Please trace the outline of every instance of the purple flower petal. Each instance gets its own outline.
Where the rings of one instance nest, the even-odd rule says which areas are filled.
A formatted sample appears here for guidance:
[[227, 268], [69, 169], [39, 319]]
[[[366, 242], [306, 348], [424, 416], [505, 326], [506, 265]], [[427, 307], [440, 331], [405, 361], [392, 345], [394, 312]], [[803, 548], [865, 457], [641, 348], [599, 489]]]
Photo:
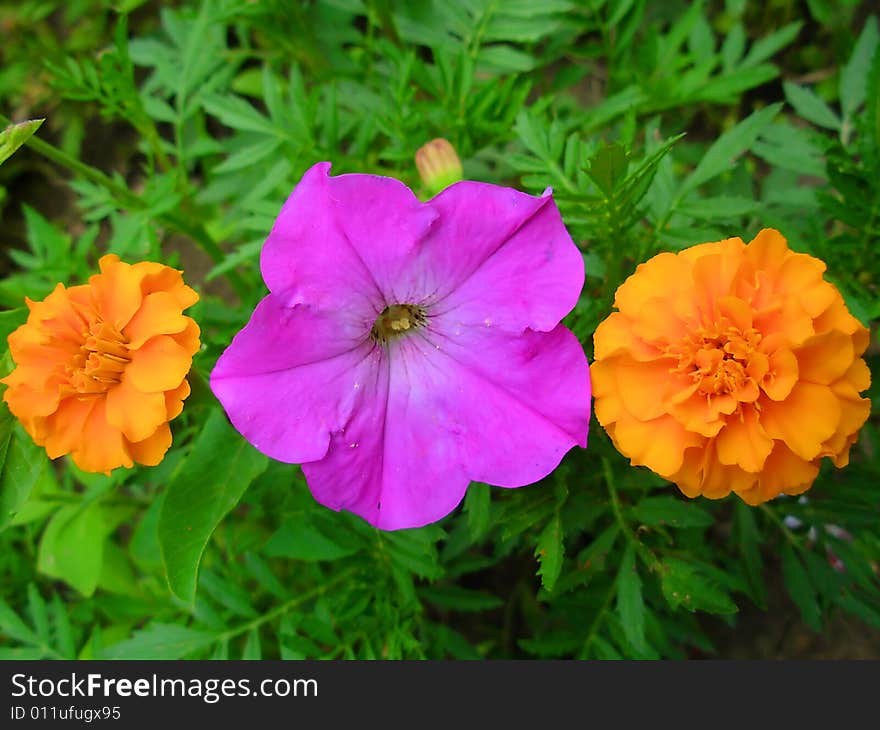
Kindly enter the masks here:
[[392, 178], [358, 174], [329, 177], [330, 163], [319, 163], [308, 170], [285, 203], [261, 253], [261, 272], [271, 292], [286, 292], [290, 303], [304, 303], [324, 309], [337, 309], [354, 306], [360, 309], [394, 297], [394, 287], [401, 268], [406, 265], [412, 250], [436, 218], [437, 213], [421, 204], [404, 184]]
[[218, 361], [211, 375], [211, 388], [224, 407], [234, 426], [259, 450], [280, 461], [295, 463], [323, 458], [327, 450], [331, 434], [345, 427], [355, 407], [360, 381], [370, 380], [370, 371], [377, 367], [379, 353], [361, 337], [352, 336], [352, 324], [338, 317], [317, 312], [301, 305], [288, 308], [280, 297], [270, 294], [259, 303], [246, 327], [240, 331]]
[[576, 303], [584, 281], [583, 259], [567, 232], [554, 202], [549, 196], [535, 197], [507, 188], [464, 180], [450, 187], [425, 204], [439, 212], [439, 223], [432, 226], [412, 258], [411, 265], [399, 278], [398, 288], [409, 299], [439, 305], [442, 311], [463, 307], [460, 317], [474, 323], [489, 320], [497, 326], [520, 332], [527, 327], [549, 332]]
[[[394, 344], [372, 391], [379, 397], [356, 412], [344, 431], [334, 435], [325, 459], [302, 465], [313, 496], [328, 507], [353, 511], [383, 530], [422, 526], [445, 516], [460, 502], [471, 479], [511, 488], [535, 482], [550, 473], [575, 444], [585, 446], [589, 407], [589, 384], [585, 355], [575, 337], [562, 326], [549, 333], [530, 332], [517, 338], [472, 329], [451, 346], [443, 336], [411, 336]], [[481, 351], [468, 349], [477, 344]]]
[[[491, 250], [462, 281], [458, 283], [453, 291], [436, 304], [436, 311], [453, 312], [460, 321], [519, 332], [527, 328], [545, 331], [551, 331], [577, 302], [584, 282], [584, 266], [583, 257], [570, 238], [555, 204], [550, 198], [530, 199], [531, 205], [520, 203], [518, 210], [534, 207], [533, 211], [498, 247]], [[461, 195], [471, 195], [485, 206], [493, 203], [500, 206], [498, 188], [491, 186], [472, 187], [475, 183], [460, 183], [453, 187], [459, 189]], [[427, 242], [433, 244], [435, 236]]]

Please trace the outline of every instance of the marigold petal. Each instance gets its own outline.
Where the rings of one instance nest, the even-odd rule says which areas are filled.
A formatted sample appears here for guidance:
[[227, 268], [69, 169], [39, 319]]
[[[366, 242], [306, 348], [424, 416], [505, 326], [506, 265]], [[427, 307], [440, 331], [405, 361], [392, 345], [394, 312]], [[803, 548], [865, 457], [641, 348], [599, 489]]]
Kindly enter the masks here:
[[810, 487], [818, 474], [818, 466], [812, 462], [801, 458], [783, 443], [777, 440], [771, 453], [767, 458], [758, 481], [752, 490], [738, 492], [739, 496], [749, 504], [754, 505], [770, 500], [783, 493], [790, 494], [799, 494]]
[[30, 383], [25, 379], [29, 373], [20, 369], [6, 378], [0, 381], [9, 386], [3, 394], [3, 399], [7, 404], [10, 410], [18, 419], [23, 421], [47, 416], [56, 411], [60, 401], [59, 382], [54, 387], [48, 387], [46, 382], [39, 383], [37, 387], [32, 387]]
[[823, 453], [834, 458], [838, 456], [854, 442], [853, 436], [864, 424], [870, 415], [871, 409], [871, 403], [869, 399], [860, 397], [858, 390], [847, 380], [843, 379], [831, 385], [831, 390], [838, 399], [841, 409], [841, 419], [835, 434], [824, 444]]
[[681, 469], [673, 475], [669, 477], [685, 495], [690, 497], [703, 496], [712, 499], [719, 499], [725, 497], [733, 490], [746, 489], [757, 480], [757, 475], [745, 471], [734, 465], [723, 465], [717, 457], [716, 440], [710, 440], [703, 449], [689, 448], [685, 453]]
[[[818, 295], [820, 299], [828, 295], [827, 287], [831, 286], [823, 282], [823, 275], [827, 267], [821, 260], [807, 254], [793, 252], [785, 259], [775, 277], [778, 290], [800, 297], [806, 297], [803, 301], [809, 305], [811, 297]], [[811, 316], [818, 316], [827, 306], [830, 301], [816, 311], [811, 312]], [[814, 291], [817, 287], [824, 289], [821, 293]]]
[[676, 342], [683, 338], [688, 333], [688, 324], [685, 317], [680, 316], [676, 303], [660, 297], [647, 300], [631, 325], [632, 332], [638, 338], [643, 341], [660, 345], [672, 342]]
[[172, 391], [168, 391], [164, 393], [166, 408], [166, 419], [170, 421], [177, 417], [182, 412], [184, 400], [191, 394], [191, 388], [188, 381], [184, 380], [178, 388]]
[[187, 324], [183, 331], [169, 336], [182, 347], [191, 356], [198, 352], [200, 345], [200, 328], [196, 322], [191, 318], [187, 318], [188, 320]]
[[145, 297], [153, 293], [162, 292], [170, 294], [177, 302], [180, 309], [185, 309], [196, 303], [199, 299], [198, 293], [184, 283], [182, 272], [164, 265], [151, 262], [139, 262], [132, 267], [141, 274], [141, 291]]
[[858, 393], [867, 390], [871, 384], [871, 373], [869, 368], [864, 359], [857, 359], [852, 362], [845, 375], [846, 379]]
[[684, 285], [690, 278], [690, 265], [672, 253], [662, 253], [639, 265], [634, 273], [616, 291], [614, 304], [622, 313], [636, 318], [647, 301], [657, 297], [658, 293], [668, 289], [664, 285], [671, 281], [680, 282]]
[[757, 480], [757, 474], [746, 471], [735, 465], [724, 465], [718, 460], [716, 451], [715, 458], [710, 458], [705, 461], [701, 489], [701, 495], [711, 499], [720, 499], [725, 497], [732, 491], [736, 492], [748, 490]]
[[646, 466], [662, 476], [669, 476], [681, 468], [685, 449], [692, 446], [699, 446], [705, 443], [705, 439], [698, 434], [685, 430], [675, 419], [666, 414], [645, 423], [624, 413], [616, 423], [614, 439], [618, 450], [630, 459], [632, 464]]
[[107, 473], [120, 466], [131, 468], [133, 464], [126, 447], [126, 443], [121, 432], [106, 420], [106, 400], [97, 397], [83, 424], [82, 432], [71, 450], [70, 455], [76, 465], [84, 471]]
[[825, 281], [820, 281], [812, 286], [806, 286], [801, 290], [798, 291], [797, 297], [800, 304], [810, 317], [814, 320], [829, 308], [837, 297], [841, 295], [833, 285]]
[[693, 264], [698, 260], [709, 256], [740, 253], [745, 249], [745, 245], [740, 237], [733, 237], [724, 240], [693, 245], [679, 252], [678, 257]]
[[616, 374], [619, 393], [627, 410], [641, 420], [646, 421], [659, 417], [667, 411], [666, 399], [676, 393], [689, 387], [690, 382], [683, 378], [670, 374], [670, 364], [667, 360], [639, 363], [634, 362], [625, 357], [617, 359]]
[[707, 448], [699, 447], [692, 447], [685, 450], [680, 470], [668, 477], [680, 490], [686, 497], [695, 498], [701, 495], [702, 483], [702, 467]]
[[759, 232], [746, 248], [745, 255], [755, 270], [776, 273], [791, 253], [786, 240], [779, 231], [766, 227]]
[[616, 385], [613, 360], [602, 360], [594, 363], [590, 368], [590, 375], [593, 395], [595, 399], [594, 406], [594, 412], [598, 421], [607, 429], [613, 426], [624, 410]]
[[132, 358], [126, 369], [126, 376], [130, 379], [132, 386], [142, 391], [156, 393], [177, 388], [190, 370], [192, 359], [190, 353], [170, 336], [160, 335], [150, 339], [139, 349], [131, 353]]
[[141, 441], [149, 437], [159, 425], [167, 420], [166, 398], [162, 392], [145, 392], [132, 385], [131, 376], [127, 373], [118, 384], [109, 390], [106, 397], [106, 416], [109, 424], [120, 430], [128, 440], [134, 442]]
[[129, 348], [138, 349], [151, 337], [162, 334], [174, 334], [183, 332], [192, 320], [188, 317], [183, 315], [179, 303], [175, 297], [167, 292], [160, 291], [148, 294], [144, 297], [140, 307], [123, 330], [123, 334], [129, 339]]
[[752, 328], [753, 322], [753, 310], [749, 303], [736, 296], [725, 296], [719, 298], [717, 302], [719, 314], [730, 321], [736, 328], [743, 332], [747, 332]]
[[718, 458], [721, 463], [727, 465], [737, 465], [747, 472], [759, 472], [773, 447], [773, 440], [769, 438], [761, 424], [756, 410], [751, 407], [743, 407], [740, 412], [727, 418], [724, 428], [720, 431], [715, 441]]
[[781, 440], [800, 458], [810, 460], [816, 458], [822, 450], [822, 443], [834, 433], [840, 421], [841, 415], [841, 406], [829, 387], [806, 382], [798, 382], [784, 401], [767, 401], [762, 405], [761, 422], [770, 438]]
[[114, 254], [107, 254], [98, 261], [101, 273], [90, 277], [89, 282], [95, 307], [104, 320], [120, 330], [125, 327], [140, 307], [143, 297], [140, 286], [141, 276], [128, 264], [120, 261], [119, 257]]
[[725, 422], [721, 415], [728, 415], [736, 410], [737, 404], [736, 400], [729, 396], [717, 396], [713, 398], [707, 398], [704, 394], [693, 392], [689, 398], [669, 405], [669, 411], [687, 430], [692, 431], [706, 437], [714, 437], [724, 426]]
[[134, 461], [145, 466], [154, 466], [159, 464], [172, 443], [172, 435], [171, 430], [167, 423], [162, 423], [152, 435], [141, 441], [127, 444], [128, 451]]
[[822, 385], [826, 385], [839, 378], [846, 373], [853, 361], [854, 355], [851, 337], [841, 332], [832, 330], [812, 337], [794, 351], [798, 361], [799, 379]]
[[694, 261], [692, 274], [694, 283], [694, 294], [700, 311], [705, 315], [711, 316], [719, 299], [734, 293], [733, 285], [742, 265], [741, 247], [743, 243], [738, 239], [729, 239], [722, 242], [719, 252], [700, 257]]
[[763, 390], [773, 401], [783, 401], [788, 397], [798, 380], [799, 371], [798, 360], [792, 351], [786, 348], [782, 348], [770, 353], [768, 360], [769, 369], [759, 384]]
[[39, 439], [35, 436], [37, 443], [45, 446], [49, 458], [54, 459], [71, 452], [82, 437], [87, 419], [98, 402], [98, 398], [90, 397], [68, 398], [62, 401], [57, 410], [51, 416], [47, 417], [44, 432], [44, 439]]
[[795, 299], [789, 298], [767, 309], [757, 310], [754, 317], [754, 326], [766, 336], [777, 334], [782, 335], [789, 346], [793, 346], [801, 343], [816, 333], [812, 320]]
[[614, 312], [599, 325], [593, 334], [594, 350], [596, 360], [603, 360], [621, 352], [625, 352], [636, 361], [649, 361], [657, 358], [661, 353], [657, 348], [645, 342], [634, 334], [631, 320], [625, 315], [619, 312]]

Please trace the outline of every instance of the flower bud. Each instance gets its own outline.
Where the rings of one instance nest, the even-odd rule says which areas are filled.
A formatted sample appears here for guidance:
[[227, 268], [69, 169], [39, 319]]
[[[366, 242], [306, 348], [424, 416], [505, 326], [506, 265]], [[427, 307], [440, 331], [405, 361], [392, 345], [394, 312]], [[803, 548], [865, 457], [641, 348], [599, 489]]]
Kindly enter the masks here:
[[446, 139], [438, 138], [423, 145], [416, 153], [415, 162], [422, 181], [430, 195], [434, 195], [446, 187], [463, 179], [463, 170], [461, 162], [454, 148]]

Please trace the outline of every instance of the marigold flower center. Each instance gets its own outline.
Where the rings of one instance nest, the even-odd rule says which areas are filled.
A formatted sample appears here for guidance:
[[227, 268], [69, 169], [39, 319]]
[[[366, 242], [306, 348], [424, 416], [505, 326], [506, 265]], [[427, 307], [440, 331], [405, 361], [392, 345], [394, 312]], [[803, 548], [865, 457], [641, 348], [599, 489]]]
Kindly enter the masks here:
[[761, 334], [753, 328], [743, 332], [733, 326], [719, 328], [710, 326], [700, 328], [676, 345], [670, 347], [667, 352], [678, 361], [672, 372], [688, 375], [700, 391], [707, 396], [733, 395], [742, 401], [753, 401], [757, 396], [757, 383], [766, 371], [766, 357], [756, 349], [761, 340]]
[[385, 344], [391, 340], [412, 332], [420, 328], [426, 324], [427, 318], [425, 310], [421, 306], [412, 304], [393, 304], [385, 308], [380, 314], [371, 328], [371, 339], [380, 344]]
[[65, 368], [72, 391], [78, 394], [97, 394], [106, 392], [111, 386], [119, 383], [126, 365], [130, 362], [127, 338], [111, 324], [97, 319], [90, 324], [88, 330], [82, 332], [83, 340], [79, 350]]

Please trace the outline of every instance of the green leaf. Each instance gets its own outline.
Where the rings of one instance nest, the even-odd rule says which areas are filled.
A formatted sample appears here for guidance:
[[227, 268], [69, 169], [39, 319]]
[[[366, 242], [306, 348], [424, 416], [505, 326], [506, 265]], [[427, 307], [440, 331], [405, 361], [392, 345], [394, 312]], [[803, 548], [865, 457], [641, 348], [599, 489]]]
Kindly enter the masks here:
[[638, 85], [631, 85], [612, 95], [602, 100], [599, 105], [585, 112], [583, 123], [580, 127], [584, 133], [595, 130], [607, 124], [617, 117], [627, 113], [643, 104], [649, 98]]
[[[826, 178], [826, 162], [824, 153], [817, 142], [816, 137], [810, 130], [785, 123], [774, 123], [765, 128], [761, 134], [761, 138], [752, 145], [751, 152], [774, 166], [801, 174], [822, 178]], [[788, 187], [778, 191], [779, 195], [788, 198], [796, 198], [799, 191], [795, 188]]]
[[217, 638], [214, 634], [174, 624], [154, 623], [146, 629], [136, 632], [130, 639], [110, 646], [101, 651], [99, 658], [106, 659], [169, 660], [180, 659], [210, 646]]
[[662, 592], [668, 603], [674, 608], [681, 606], [690, 611], [700, 610], [717, 614], [732, 614], [738, 610], [728, 594], [719, 584], [700, 572], [694, 564], [677, 558], [668, 557], [663, 560], [663, 571], [661, 581]]
[[211, 535], [222, 519], [236, 506], [253, 479], [268, 466], [268, 458], [257, 451], [232, 428], [221, 410], [215, 409], [208, 418], [190, 453], [173, 475], [159, 515], [158, 533], [162, 557], [169, 585], [173, 593], [183, 600], [191, 603], [195, 595], [199, 562]]
[[49, 471], [49, 461], [44, 450], [36, 445], [12, 415], [4, 402], [0, 402], [0, 531], [6, 528], [21, 509], [25, 506], [35, 486], [44, 478], [51, 478]]
[[702, 198], [692, 197], [680, 204], [677, 209], [678, 212], [696, 219], [710, 221], [720, 218], [739, 218], [756, 213], [761, 207], [759, 202], [751, 199], [729, 196], [718, 196], [720, 197]]
[[767, 36], [753, 43], [748, 53], [741, 63], [739, 68], [748, 68], [756, 66], [771, 57], [779, 50], [790, 44], [797, 36], [803, 24], [800, 20], [789, 24]]
[[[649, 190], [661, 163], [672, 148], [685, 134], [680, 134], [667, 139], [643, 159], [634, 170], [629, 173], [617, 194], [617, 206], [627, 205], [633, 207], [640, 203]], [[631, 222], [635, 222], [635, 218]]]
[[476, 612], [494, 609], [504, 604], [502, 600], [496, 596], [481, 591], [464, 588], [456, 585], [439, 585], [437, 586], [426, 586], [419, 589], [420, 596], [425, 600], [441, 608], [457, 611]]
[[875, 599], [869, 603], [862, 600], [848, 591], [840, 593], [842, 594], [836, 598], [837, 605], [857, 616], [863, 621], [876, 629], [880, 629], [880, 607]]
[[[276, 532], [271, 536], [264, 549], [264, 553], [270, 557], [282, 557], [306, 561], [330, 561], [346, 557], [358, 551], [358, 546], [348, 541], [341, 543], [334, 539], [331, 531], [326, 529], [322, 531], [307, 515], [287, 519]], [[344, 530], [344, 525], [339, 521], [338, 526]]]
[[742, 56], [745, 49], [746, 36], [744, 26], [738, 21], [726, 34], [721, 50], [722, 62], [722, 66], [725, 72], [731, 71]]
[[41, 258], [45, 265], [56, 265], [65, 264], [70, 254], [71, 237], [54, 225], [28, 205], [23, 205], [22, 209], [27, 227], [27, 236], [30, 248]]
[[74, 634], [68, 614], [66, 606], [57, 593], [53, 593], [52, 600], [50, 606], [51, 618], [59, 653], [63, 659], [74, 659], [76, 655]]
[[673, 496], [658, 496], [643, 498], [631, 511], [634, 518], [647, 525], [667, 525], [680, 528], [695, 527], [706, 527], [714, 523], [714, 519], [711, 514], [694, 504], [685, 502]]
[[0, 133], [0, 165], [4, 162], [36, 132], [45, 119], [34, 119], [15, 124], [10, 125]]
[[132, 508], [108, 507], [96, 500], [79, 504], [66, 505], [53, 515], [42, 535], [38, 549], [37, 566], [39, 571], [49, 576], [65, 581], [85, 596], [92, 596], [98, 584], [103, 564], [105, 541], [121, 522], [131, 514]]
[[253, 143], [232, 153], [224, 162], [216, 166], [212, 171], [216, 174], [221, 174], [233, 172], [256, 164], [269, 157], [274, 155], [282, 144], [282, 140], [276, 137], [262, 137]]
[[536, 62], [534, 57], [507, 44], [494, 44], [481, 49], [477, 57], [479, 63], [484, 64], [504, 73], [527, 72], [535, 68]]
[[35, 584], [30, 583], [27, 590], [28, 598], [28, 607], [32, 622], [38, 636], [41, 642], [47, 646], [50, 642], [50, 636], [49, 621], [47, 605], [37, 589]]
[[603, 146], [590, 158], [587, 173], [603, 193], [610, 198], [619, 183], [627, 173], [627, 152], [623, 145], [617, 143]]
[[[443, 530], [435, 525], [420, 528], [399, 530], [387, 533], [375, 530], [380, 552], [387, 550], [396, 569], [395, 577], [400, 579], [405, 571], [408, 579], [410, 573], [432, 580], [439, 578], [444, 573], [440, 566], [436, 544], [445, 534]], [[383, 553], [382, 559], [388, 559]]]
[[[5, 343], [10, 334], [21, 325], [25, 323], [28, 317], [29, 311], [27, 307], [21, 307], [19, 308], [0, 312], [0, 343]], [[2, 348], [0, 348], [0, 352], [3, 352]]]
[[850, 119], [858, 108], [865, 100], [869, 73], [873, 57], [878, 45], [878, 24], [876, 16], [870, 16], [867, 21], [848, 63], [842, 70], [840, 80], [840, 99], [844, 118]]
[[262, 657], [261, 643], [258, 628], [255, 627], [248, 632], [246, 641], [241, 658], [244, 660], [260, 660]]
[[836, 131], [840, 130], [842, 122], [826, 103], [810, 89], [785, 81], [783, 85], [786, 98], [798, 114], [803, 118], [819, 126]]
[[217, 94], [203, 97], [201, 101], [206, 111], [210, 114], [217, 117], [222, 123], [231, 128], [246, 131], [250, 131], [272, 136], [282, 136], [281, 131], [271, 121], [245, 100], [231, 94], [225, 95]]
[[732, 170], [738, 157], [750, 148], [765, 127], [769, 125], [783, 105], [780, 101], [755, 112], [719, 137], [706, 152], [694, 171], [683, 183], [679, 193], [680, 197], [726, 171]]
[[782, 547], [782, 562], [783, 580], [792, 599], [799, 609], [806, 624], [817, 632], [821, 629], [821, 613], [815, 589], [803, 564], [787, 541]]
[[39, 639], [36, 635], [8, 605], [0, 597], [0, 635], [13, 639], [21, 643], [32, 645], [39, 645]]
[[473, 542], [481, 539], [489, 528], [490, 487], [484, 484], [472, 483], [468, 488], [464, 502], [464, 508], [467, 515], [468, 528]]
[[137, 579], [125, 551], [115, 544], [112, 540], [105, 541], [102, 565], [98, 583], [98, 587], [107, 592], [131, 596], [137, 595], [139, 591]]
[[645, 638], [645, 606], [642, 591], [642, 584], [638, 572], [634, 545], [630, 542], [627, 547], [623, 557], [617, 577], [617, 610], [626, 639], [639, 652], [647, 649]]
[[600, 569], [604, 567], [606, 558], [614, 545], [620, 532], [620, 526], [615, 522], [610, 525], [586, 547], [578, 554], [577, 561], [579, 569], [584, 570]]
[[541, 576], [543, 586], [547, 591], [552, 592], [561, 571], [564, 554], [563, 534], [560, 515], [557, 510], [538, 537], [535, 554], [541, 564], [537, 574]]
[[759, 607], [766, 608], [767, 603], [766, 590], [763, 577], [763, 564], [759, 545], [760, 539], [752, 507], [737, 499], [735, 506], [735, 529], [749, 587], [753, 598]]

